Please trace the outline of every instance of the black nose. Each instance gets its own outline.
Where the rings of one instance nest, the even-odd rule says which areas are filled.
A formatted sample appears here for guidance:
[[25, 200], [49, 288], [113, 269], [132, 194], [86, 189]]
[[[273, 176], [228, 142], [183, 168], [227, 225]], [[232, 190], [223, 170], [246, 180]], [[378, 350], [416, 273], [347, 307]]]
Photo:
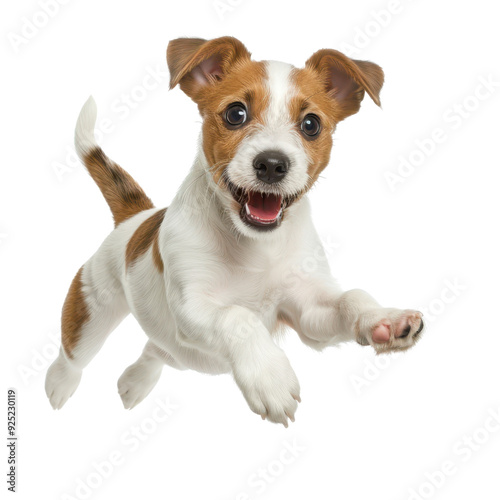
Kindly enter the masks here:
[[264, 151], [256, 156], [254, 160], [254, 166], [256, 173], [258, 179], [269, 184], [275, 183], [284, 178], [289, 168], [289, 158], [282, 153], [277, 151]]

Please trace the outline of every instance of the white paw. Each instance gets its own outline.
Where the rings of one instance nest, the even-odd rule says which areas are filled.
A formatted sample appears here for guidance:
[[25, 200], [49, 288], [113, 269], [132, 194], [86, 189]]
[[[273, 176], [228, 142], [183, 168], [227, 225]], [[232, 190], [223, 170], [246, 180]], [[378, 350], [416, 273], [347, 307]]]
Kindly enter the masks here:
[[62, 354], [53, 362], [49, 368], [46, 377], [45, 386], [45, 390], [53, 409], [61, 409], [67, 401], [75, 392], [80, 382], [82, 373], [81, 370], [76, 370], [70, 366]]
[[403, 351], [408, 349], [416, 343], [420, 337], [424, 327], [424, 323], [422, 319], [422, 313], [414, 310], [384, 309], [383, 308], [365, 312], [360, 315], [357, 324], [357, 336], [356, 340], [362, 345], [372, 345], [378, 354], [396, 351]]
[[300, 388], [298, 380], [286, 356], [281, 352], [269, 359], [263, 359], [253, 360], [252, 366], [235, 366], [233, 370], [235, 380], [242, 392], [251, 410], [272, 422], [281, 423], [288, 428], [288, 419], [294, 422], [294, 415], [300, 400]]
[[127, 368], [118, 380], [118, 391], [123, 403], [125, 409], [131, 409], [145, 399], [152, 390], [160, 378], [163, 366], [152, 361], [150, 363], [138, 361]]

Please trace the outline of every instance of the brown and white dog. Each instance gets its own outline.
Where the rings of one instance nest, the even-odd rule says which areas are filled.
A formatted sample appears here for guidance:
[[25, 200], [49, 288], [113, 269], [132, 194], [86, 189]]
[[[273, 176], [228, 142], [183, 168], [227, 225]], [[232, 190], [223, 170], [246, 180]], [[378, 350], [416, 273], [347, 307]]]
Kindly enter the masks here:
[[[115, 229], [78, 272], [71, 285], [62, 313], [62, 345], [60, 355], [50, 368], [46, 380], [46, 392], [54, 409], [61, 408], [78, 387], [83, 368], [91, 361], [113, 329], [131, 312], [149, 337], [141, 357], [122, 374], [117, 385], [125, 408], [132, 408], [147, 396], [159, 379], [164, 363], [178, 369], [192, 369], [208, 373], [232, 373], [251, 410], [269, 420], [287, 425], [293, 418], [301, 395], [298, 380], [286, 356], [273, 339], [284, 325], [293, 328], [305, 344], [317, 350], [349, 340], [372, 346], [379, 353], [407, 349], [414, 345], [424, 327], [419, 311], [384, 308], [362, 289], [342, 292], [331, 275], [313, 224], [306, 194], [329, 161], [333, 133], [338, 122], [358, 111], [365, 91], [378, 106], [384, 72], [372, 62], [352, 60], [336, 50], [323, 49], [312, 55], [302, 69], [274, 61], [254, 62], [244, 45], [232, 36], [207, 40], [192, 38], [171, 40], [167, 52], [172, 88], [178, 85], [197, 104], [203, 120], [201, 143], [194, 165], [168, 209], [157, 209], [131, 177], [104, 154], [93, 138], [97, 109], [91, 97], [83, 107], [76, 128], [75, 140], [78, 154], [105, 197], [114, 216]], [[310, 259], [317, 263], [307, 276], [290, 273]]]

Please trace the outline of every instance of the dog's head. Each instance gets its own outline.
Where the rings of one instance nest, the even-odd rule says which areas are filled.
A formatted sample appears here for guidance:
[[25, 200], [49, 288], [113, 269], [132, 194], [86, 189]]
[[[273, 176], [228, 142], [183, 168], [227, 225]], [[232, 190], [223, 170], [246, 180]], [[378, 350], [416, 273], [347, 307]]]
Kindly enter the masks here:
[[171, 78], [170, 87], [178, 85], [197, 104], [203, 120], [203, 151], [208, 162], [212, 178], [237, 228], [244, 234], [254, 236], [260, 231], [268, 231], [277, 228], [286, 216], [288, 210], [312, 185], [329, 162], [333, 133], [338, 122], [357, 112], [366, 91], [376, 104], [380, 105], [379, 95], [383, 82], [383, 70], [372, 62], [352, 60], [336, 50], [327, 49], [319, 50], [307, 60], [304, 68], [298, 69], [288, 64], [272, 61], [253, 62], [249, 52], [239, 40], [231, 37], [223, 37], [207, 41], [195, 38], [183, 38], [170, 41], [167, 52], [167, 60]]

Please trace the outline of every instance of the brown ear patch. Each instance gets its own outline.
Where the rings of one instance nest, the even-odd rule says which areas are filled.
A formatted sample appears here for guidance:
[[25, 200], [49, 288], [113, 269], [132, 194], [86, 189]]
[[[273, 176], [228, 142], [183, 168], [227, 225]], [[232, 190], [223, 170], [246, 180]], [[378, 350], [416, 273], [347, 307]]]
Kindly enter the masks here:
[[170, 75], [170, 89], [174, 88], [180, 81], [185, 74], [189, 62], [200, 48], [208, 41], [200, 38], [179, 38], [169, 42], [167, 49], [167, 63]]
[[201, 91], [222, 80], [235, 64], [242, 61], [250, 60], [251, 55], [242, 42], [233, 37], [226, 36], [206, 41], [202, 39], [194, 38], [181, 38], [173, 40], [169, 43], [167, 50], [167, 62], [170, 74], [170, 89], [180, 84], [181, 89], [196, 102], [198, 101]]
[[90, 316], [82, 289], [82, 278], [83, 266], [75, 276], [72, 282], [63, 306], [62, 315], [62, 322], [61, 326], [62, 330], [62, 346], [67, 356], [71, 359], [73, 350], [79, 341], [82, 327], [90, 318]]
[[290, 100], [289, 109], [290, 115], [294, 123], [300, 124], [306, 115], [311, 114], [315, 115], [320, 119], [321, 127], [321, 132], [315, 139], [311, 140], [302, 135], [302, 143], [309, 159], [308, 172], [308, 188], [312, 185], [329, 162], [332, 143], [332, 135], [338, 122], [358, 111], [365, 92], [366, 91], [378, 106], [380, 103], [379, 95], [383, 82], [383, 72], [381, 68], [372, 62], [352, 60], [336, 50], [324, 49], [313, 54], [303, 69], [294, 69], [290, 78], [296, 91]]
[[380, 93], [384, 80], [383, 70], [377, 64], [367, 61], [353, 60], [336, 50], [330, 49], [321, 49], [312, 55], [306, 62], [306, 67], [316, 71], [318, 75], [325, 85], [325, 89], [337, 103], [341, 112], [341, 120], [357, 112], [366, 92], [376, 104], [380, 107]]
[[158, 271], [162, 274], [164, 267], [159, 250], [158, 239], [159, 230], [164, 218], [167, 209], [165, 208], [158, 211], [142, 223], [136, 230], [129, 241], [126, 248], [125, 258], [126, 270], [141, 256], [152, 246], [153, 258], [153, 262]]

